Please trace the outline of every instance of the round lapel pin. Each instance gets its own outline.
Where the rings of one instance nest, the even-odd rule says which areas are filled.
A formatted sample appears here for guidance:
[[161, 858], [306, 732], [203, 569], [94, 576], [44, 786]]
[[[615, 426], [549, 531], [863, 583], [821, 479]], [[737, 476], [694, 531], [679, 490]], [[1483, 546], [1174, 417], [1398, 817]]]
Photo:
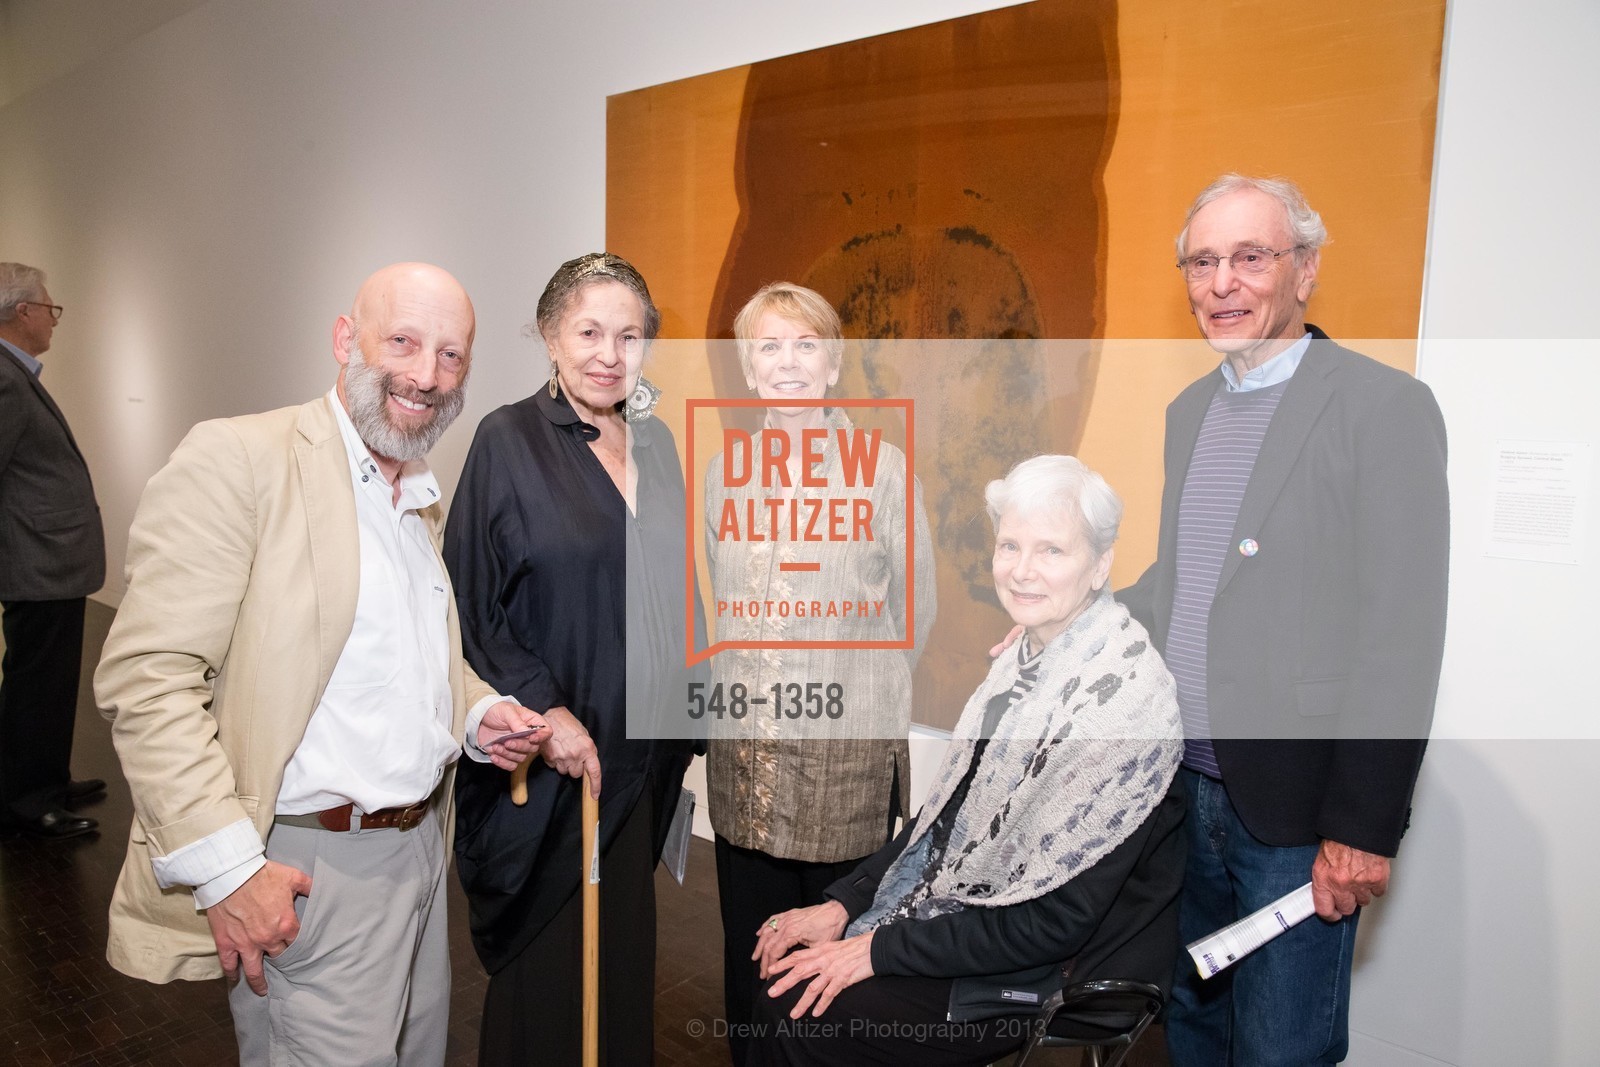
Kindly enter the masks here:
[[1260, 547], [1257, 541], [1252, 538], [1245, 538], [1239, 542], [1238, 549], [1241, 555], [1247, 558], [1253, 557], [1258, 554]]

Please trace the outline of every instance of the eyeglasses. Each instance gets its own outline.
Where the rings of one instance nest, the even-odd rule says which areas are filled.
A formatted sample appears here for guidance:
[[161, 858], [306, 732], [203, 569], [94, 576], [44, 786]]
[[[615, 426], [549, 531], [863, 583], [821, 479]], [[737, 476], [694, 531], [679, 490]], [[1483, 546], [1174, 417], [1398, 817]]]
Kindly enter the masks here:
[[50, 313], [53, 323], [59, 323], [64, 312], [64, 307], [59, 305], [47, 304], [34, 301], [20, 301], [18, 305], [25, 304], [44, 309]]
[[1267, 271], [1279, 257], [1305, 248], [1298, 245], [1281, 251], [1276, 251], [1262, 247], [1253, 247], [1241, 249], [1228, 256], [1221, 256], [1215, 253], [1202, 253], [1179, 260], [1177, 266], [1191, 282], [1209, 278], [1223, 260], [1228, 261], [1236, 274], [1258, 275]]

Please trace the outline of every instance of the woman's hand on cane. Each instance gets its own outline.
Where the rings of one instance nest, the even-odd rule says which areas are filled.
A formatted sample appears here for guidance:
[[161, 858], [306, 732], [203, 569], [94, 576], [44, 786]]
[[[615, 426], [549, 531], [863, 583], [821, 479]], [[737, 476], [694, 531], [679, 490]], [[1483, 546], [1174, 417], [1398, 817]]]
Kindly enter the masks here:
[[601, 768], [596, 747], [587, 730], [566, 707], [558, 706], [545, 711], [544, 720], [551, 728], [550, 733], [542, 743], [539, 754], [550, 767], [561, 774], [576, 778], [588, 775], [593, 796], [599, 798], [601, 791]]

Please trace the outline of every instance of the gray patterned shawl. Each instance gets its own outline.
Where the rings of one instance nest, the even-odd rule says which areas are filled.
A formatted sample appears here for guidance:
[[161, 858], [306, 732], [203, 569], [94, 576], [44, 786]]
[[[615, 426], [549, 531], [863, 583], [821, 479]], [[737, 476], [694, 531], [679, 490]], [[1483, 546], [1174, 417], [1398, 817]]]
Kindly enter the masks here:
[[967, 704], [911, 838], [883, 877], [872, 906], [848, 928], [851, 936], [900, 919], [926, 919], [972, 906], [999, 907], [1041, 897], [1093, 865], [1134, 832], [1161, 801], [1175, 773], [1182, 751], [1182, 735], [1174, 683], [1143, 628], [1105, 592], [1044, 650], [1036, 684], [1001, 716], [954, 820], [945, 854], [931, 873], [926, 871], [932, 826], [969, 768], [990, 699], [1011, 689], [1020, 669], [1016, 655], [1001, 655]]

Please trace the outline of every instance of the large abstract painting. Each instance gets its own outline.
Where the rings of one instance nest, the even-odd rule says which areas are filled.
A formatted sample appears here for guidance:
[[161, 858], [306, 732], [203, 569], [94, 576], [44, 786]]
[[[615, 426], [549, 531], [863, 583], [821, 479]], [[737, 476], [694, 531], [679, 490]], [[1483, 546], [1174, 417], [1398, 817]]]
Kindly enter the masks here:
[[[1171, 0], [1038, 0], [1018, 6], [803, 53], [611, 97], [608, 115], [607, 246], [642, 269], [664, 313], [665, 338], [729, 338], [736, 310], [762, 285], [781, 278], [816, 288], [836, 304], [853, 344], [837, 391], [842, 395], [917, 399], [917, 471], [925, 487], [938, 560], [939, 621], [918, 673], [918, 718], [948, 726], [960, 709], [923, 694], [968, 693], [1004, 623], [988, 586], [988, 524], [982, 517], [982, 485], [1021, 458], [1044, 451], [1072, 452], [1106, 475], [1128, 502], [1115, 579], [1130, 581], [1153, 555], [1164, 405], [1215, 359], [1194, 338], [1171, 240], [1193, 193], [1223, 170], [1294, 177], [1332, 232], [1310, 318], [1329, 332], [1409, 370], [1419, 314], [1444, 10], [1443, 0], [1353, 0], [1314, 17], [1305, 7], [1254, 0], [1219, 6]], [[737, 360], [707, 357], [674, 365], [672, 388], [705, 397], [745, 395]], [[911, 341], [967, 341], [959, 348], [931, 348], [921, 368]], [[661, 410], [671, 424], [683, 416], [670, 397]]]

